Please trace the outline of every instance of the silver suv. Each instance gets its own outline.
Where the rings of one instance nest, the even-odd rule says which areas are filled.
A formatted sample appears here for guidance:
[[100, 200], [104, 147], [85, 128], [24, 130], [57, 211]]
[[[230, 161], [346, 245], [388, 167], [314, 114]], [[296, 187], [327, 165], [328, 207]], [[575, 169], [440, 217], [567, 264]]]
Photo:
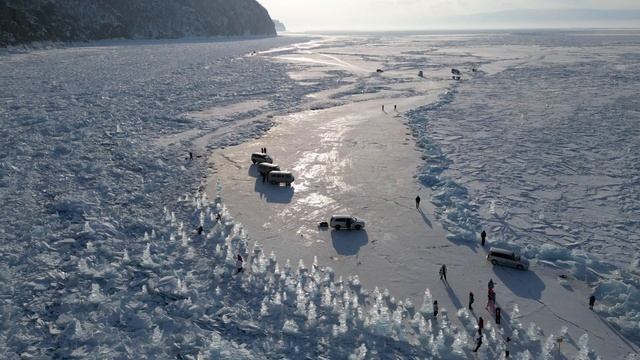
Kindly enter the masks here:
[[529, 267], [529, 261], [525, 259], [521, 258], [521, 256], [510, 250], [498, 248], [491, 247], [487, 256], [487, 260], [491, 262], [494, 265], [501, 265], [513, 267], [520, 270], [527, 270]]
[[345, 229], [351, 229], [360, 230], [365, 227], [365, 221], [352, 216], [346, 215], [333, 215], [330, 221], [329, 226], [335, 228], [336, 230]]

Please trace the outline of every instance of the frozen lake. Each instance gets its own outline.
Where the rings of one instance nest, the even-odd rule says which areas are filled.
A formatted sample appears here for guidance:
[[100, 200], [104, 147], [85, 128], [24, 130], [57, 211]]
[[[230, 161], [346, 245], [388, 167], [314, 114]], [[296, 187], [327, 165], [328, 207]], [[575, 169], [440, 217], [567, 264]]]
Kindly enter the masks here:
[[[350, 35], [234, 41], [113, 42], [0, 55], [0, 145], [0, 212], [0, 295], [4, 301], [3, 316], [0, 350], [12, 354], [86, 355], [94, 346], [85, 330], [119, 333], [130, 341], [160, 334], [153, 351], [171, 353], [172, 334], [189, 329], [200, 344], [212, 329], [190, 322], [181, 309], [167, 314], [184, 326], [168, 327], [153, 312], [170, 310], [147, 295], [139, 297], [140, 285], [166, 284], [178, 278], [176, 289], [189, 289], [196, 314], [211, 310], [197, 300], [211, 295], [205, 267], [215, 265], [192, 249], [186, 259], [169, 242], [150, 240], [143, 234], [166, 227], [179, 228], [162, 209], [171, 208], [189, 225], [191, 213], [177, 197], [207, 193], [213, 198], [219, 183], [230, 216], [246, 230], [250, 239], [283, 260], [318, 262], [335, 270], [337, 276], [358, 276], [364, 289], [389, 289], [391, 296], [419, 305], [426, 287], [453, 318], [456, 309], [465, 306], [468, 291], [476, 293], [478, 309], [484, 306], [484, 285], [489, 278], [496, 280], [500, 305], [508, 316], [518, 304], [518, 321], [539, 324], [542, 340], [566, 325], [571, 340], [563, 350], [569, 358], [579, 351], [578, 337], [587, 332], [591, 349], [605, 358], [617, 359], [637, 350], [640, 317], [638, 215], [640, 208], [640, 179], [637, 150], [640, 140], [639, 62], [640, 34], [636, 32], [559, 32]], [[490, 244], [517, 249], [533, 261], [532, 271], [524, 273], [489, 266], [476, 236], [486, 228]], [[263, 183], [248, 159], [251, 152], [265, 146], [280, 165], [297, 175], [293, 187], [276, 189]], [[318, 230], [317, 223], [339, 211], [366, 218], [366, 231], [355, 233]], [[127, 311], [149, 312], [146, 334], [123, 335], [133, 327]], [[450, 285], [445, 287], [436, 276], [441, 263], [448, 265]], [[182, 338], [187, 353], [196, 354], [205, 348]], [[584, 303], [593, 292], [599, 298], [594, 313]], [[163, 256], [165, 267], [148, 266], [153, 256]], [[461, 81], [450, 80], [453, 66], [464, 72]], [[142, 269], [128, 260], [129, 254], [142, 257]], [[421, 211], [415, 210], [414, 196], [422, 196]], [[225, 340], [253, 341], [236, 334]], [[464, 317], [453, 324], [465, 327]], [[529, 348], [535, 355], [544, 349]]]
[[[220, 179], [224, 198], [232, 213], [264, 248], [286, 258], [310, 261], [315, 257], [344, 275], [358, 275], [365, 287], [383, 286], [400, 299], [418, 299], [426, 284], [439, 302], [450, 308], [459, 308], [469, 290], [479, 293], [488, 277], [499, 278], [508, 289], [503, 306], [520, 305], [533, 321], [554, 329], [566, 323], [566, 297], [577, 299], [572, 306], [580, 306], [593, 290], [580, 283], [569, 284], [563, 279], [592, 280], [617, 267], [629, 268], [628, 279], [632, 283], [638, 260], [625, 254], [637, 253], [632, 208], [619, 206], [620, 202], [635, 202], [637, 167], [629, 150], [637, 140], [638, 103], [631, 94], [638, 88], [632, 71], [626, 81], [610, 82], [611, 68], [628, 69], [636, 44], [599, 47], [602, 34], [547, 35], [549, 44], [540, 44], [540, 35], [522, 34], [509, 37], [490, 35], [457, 35], [446, 41], [427, 36], [336, 39], [319, 49], [305, 50], [278, 59], [309, 66], [290, 73], [292, 78], [307, 82], [341, 70], [350, 84], [309, 96], [311, 109], [277, 118], [277, 126], [259, 139], [214, 152], [212, 187]], [[490, 242], [547, 261], [533, 267], [536, 275], [526, 276], [490, 270], [476, 241], [482, 228], [488, 229]], [[277, 188], [263, 183], [247, 155], [265, 146], [280, 166], [293, 171], [297, 178], [292, 188]], [[366, 232], [346, 234], [318, 229], [316, 224], [336, 213], [351, 213], [369, 220]], [[571, 312], [572, 332], [604, 325], [589, 313]], [[445, 262], [453, 279], [450, 287], [435, 287], [437, 270]], [[595, 89], [609, 85], [616, 96], [604, 97], [590, 94], [595, 100], [575, 100], [589, 89]], [[628, 133], [595, 131], [613, 121], [623, 123]], [[582, 186], [595, 193], [608, 190], [610, 203], [580, 193]], [[598, 251], [600, 239], [624, 229], [621, 238], [608, 237], [609, 252]], [[413, 200], [417, 194], [434, 202], [423, 204], [424, 212], [415, 211]], [[461, 82], [451, 81], [449, 68], [458, 67], [466, 73]], [[612, 121], [601, 108], [615, 107], [620, 114]], [[585, 271], [579, 259], [589, 253], [603, 254], [581, 260], [592, 266]], [[384, 68], [383, 74], [362, 73], [362, 68]], [[582, 113], [588, 101], [592, 117]], [[596, 153], [610, 154], [596, 163]], [[625, 138], [617, 150], [614, 138]], [[418, 70], [424, 70], [425, 78], [416, 77]], [[615, 296], [601, 289], [602, 297]], [[597, 142], [590, 135], [597, 132]]]

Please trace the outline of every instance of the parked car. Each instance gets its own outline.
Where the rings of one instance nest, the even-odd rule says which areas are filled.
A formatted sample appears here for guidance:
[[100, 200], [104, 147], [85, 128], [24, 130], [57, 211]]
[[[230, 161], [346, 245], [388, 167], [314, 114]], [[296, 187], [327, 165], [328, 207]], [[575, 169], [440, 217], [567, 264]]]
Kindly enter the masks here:
[[272, 171], [280, 171], [280, 169], [278, 165], [267, 162], [263, 162], [258, 164], [258, 170], [261, 175], [267, 175]]
[[291, 185], [291, 184], [295, 179], [295, 178], [291, 172], [287, 171], [272, 171], [267, 174], [267, 181], [273, 185], [277, 185], [281, 183], [285, 183], [287, 187]]
[[266, 162], [267, 163], [273, 163], [273, 162], [272, 158], [268, 155], [263, 153], [257, 153], [257, 152], [251, 154], [251, 160], [253, 164]]
[[510, 250], [492, 247], [491, 247], [487, 256], [487, 260], [491, 262], [494, 265], [501, 265], [513, 267], [520, 270], [527, 270], [529, 267], [529, 261], [521, 257], [521, 256]]
[[365, 221], [349, 215], [333, 215], [330, 220], [329, 225], [337, 230], [344, 229], [351, 229], [360, 230], [365, 227]]

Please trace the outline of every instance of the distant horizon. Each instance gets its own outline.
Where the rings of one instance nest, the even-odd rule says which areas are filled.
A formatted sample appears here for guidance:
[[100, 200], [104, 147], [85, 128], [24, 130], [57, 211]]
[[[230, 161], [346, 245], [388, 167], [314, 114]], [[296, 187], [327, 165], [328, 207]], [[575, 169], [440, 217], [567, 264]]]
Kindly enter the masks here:
[[449, 28], [399, 29], [313, 29], [301, 31], [292, 31], [288, 30], [283, 33], [298, 34], [318, 34], [322, 33], [337, 34], [341, 33], [348, 34], [387, 33], [430, 33], [463, 32], [476, 31], [481, 32], [504, 31], [547, 31], [551, 32], [558, 31], [615, 31], [619, 30], [630, 31], [640, 31], [640, 26], [632, 27], [599, 27], [522, 27], [518, 28], [514, 27], [479, 28], [463, 28], [453, 27]]
[[[414, 14], [408, 15], [405, 22], [399, 17], [391, 14], [380, 21], [371, 20], [359, 13], [353, 14], [342, 13], [338, 16], [330, 16], [332, 20], [322, 21], [323, 15], [327, 16], [327, 9], [321, 8], [322, 14], [313, 17], [313, 21], [305, 22], [301, 26], [302, 19], [287, 19], [276, 11], [269, 10], [271, 16], [284, 24], [288, 31], [295, 32], [344, 31], [423, 31], [456, 30], [551, 29], [576, 29], [609, 28], [629, 29], [640, 28], [640, 6], [622, 9], [616, 8], [557, 7], [535, 8], [523, 7], [489, 11], [460, 13], [456, 15], [437, 16], [429, 13], [426, 17], [421, 17]], [[400, 12], [397, 6], [394, 11]], [[301, 18], [307, 14], [300, 14]], [[416, 0], [405, 0], [409, 2]], [[342, 19], [333, 20], [338, 17]]]

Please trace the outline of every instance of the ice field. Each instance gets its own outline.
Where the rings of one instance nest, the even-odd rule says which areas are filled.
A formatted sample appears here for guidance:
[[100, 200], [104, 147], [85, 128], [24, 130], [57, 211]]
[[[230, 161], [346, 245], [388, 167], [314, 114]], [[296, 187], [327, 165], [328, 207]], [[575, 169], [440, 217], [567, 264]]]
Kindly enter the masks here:
[[[380, 359], [395, 358], [494, 359], [503, 357], [506, 335], [513, 358], [570, 359], [637, 359], [640, 328], [638, 213], [640, 206], [638, 174], [640, 33], [632, 31], [340, 35], [209, 42], [205, 40], [100, 42], [84, 46], [23, 51], [13, 49], [0, 55], [0, 196], [0, 351], [4, 358], [181, 358], [185, 359], [320, 358]], [[248, 156], [265, 145], [278, 162], [297, 176], [291, 189], [262, 183]], [[528, 273], [489, 265], [477, 236], [486, 228], [490, 245], [519, 249], [533, 263]], [[360, 233], [318, 229], [317, 223], [340, 211], [366, 218], [366, 229]], [[486, 280], [493, 278], [503, 317], [500, 326], [485, 308]], [[473, 354], [477, 338], [476, 317], [485, 319], [481, 348]], [[235, 255], [241, 253], [247, 261], [245, 273], [235, 275]], [[443, 262], [449, 269], [449, 285], [439, 281], [438, 270]], [[468, 291], [477, 295], [473, 313], [466, 310]], [[464, 71], [462, 81], [450, 80], [452, 66]], [[587, 308], [587, 298], [593, 293], [598, 298], [593, 312]], [[433, 317], [431, 300], [440, 302], [440, 315]], [[423, 198], [420, 211], [412, 203], [417, 193]]]

